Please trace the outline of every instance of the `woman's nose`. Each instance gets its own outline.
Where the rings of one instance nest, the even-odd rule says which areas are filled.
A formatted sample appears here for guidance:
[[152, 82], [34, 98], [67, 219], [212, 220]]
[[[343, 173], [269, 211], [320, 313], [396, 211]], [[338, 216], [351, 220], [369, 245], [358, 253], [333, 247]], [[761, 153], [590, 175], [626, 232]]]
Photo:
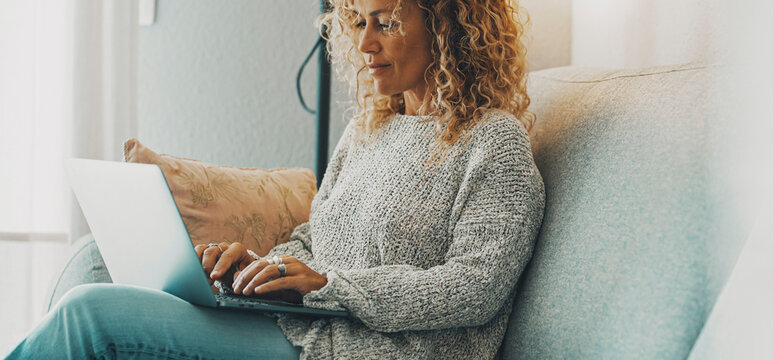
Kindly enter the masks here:
[[372, 28], [372, 27], [369, 23], [362, 31], [360, 35], [360, 39], [358, 47], [358, 50], [363, 53], [372, 54], [379, 52], [381, 48], [375, 33]]

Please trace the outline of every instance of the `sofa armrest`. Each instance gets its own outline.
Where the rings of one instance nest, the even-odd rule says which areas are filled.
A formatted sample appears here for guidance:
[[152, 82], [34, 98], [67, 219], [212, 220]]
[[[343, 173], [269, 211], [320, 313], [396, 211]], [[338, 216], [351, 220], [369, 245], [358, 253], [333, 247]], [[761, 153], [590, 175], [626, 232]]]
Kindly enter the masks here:
[[73, 245], [74, 252], [64, 267], [52, 290], [49, 303], [49, 310], [58, 302], [61, 297], [71, 289], [81, 284], [94, 283], [110, 283], [112, 280], [109, 274], [92, 235], [88, 234], [77, 240]]

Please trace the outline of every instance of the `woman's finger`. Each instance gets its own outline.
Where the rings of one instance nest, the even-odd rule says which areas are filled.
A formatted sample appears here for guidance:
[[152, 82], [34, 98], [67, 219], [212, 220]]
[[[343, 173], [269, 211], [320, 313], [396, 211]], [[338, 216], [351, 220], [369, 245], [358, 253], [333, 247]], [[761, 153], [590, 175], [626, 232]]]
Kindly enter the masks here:
[[[274, 264], [265, 267], [255, 276], [251, 280], [245, 287], [243, 290], [243, 295], [249, 295], [253, 292], [255, 288], [265, 283], [270, 281], [272, 279], [276, 279], [282, 277], [278, 269], [278, 265]], [[284, 276], [291, 276], [296, 273], [292, 272], [296, 269], [297, 263], [285, 264], [286, 270]]]
[[267, 264], [267, 262], [263, 260], [259, 260], [253, 262], [240, 272], [239, 276], [235, 279], [232, 287], [235, 293], [238, 294], [242, 293], [244, 286], [250, 280], [264, 268]]
[[267, 256], [262, 258], [262, 260], [266, 260], [267, 261], [272, 260], [276, 257], [276, 258], [280, 259], [281, 263], [289, 264], [290, 263], [296, 263], [301, 262], [296, 258], [291, 256]]
[[251, 276], [255, 274], [260, 271], [261, 264], [265, 264], [265, 261], [261, 260], [255, 260], [249, 264], [236, 275], [233, 282], [234, 286], [244, 281], [247, 276]]
[[255, 275], [251, 277], [245, 277], [242, 293], [247, 296], [251, 295], [256, 287], [272, 279], [279, 277], [279, 272], [276, 265], [271, 264], [266, 266], [260, 271]]
[[220, 247], [215, 246], [209, 246], [203, 251], [202, 262], [202, 267], [204, 270], [207, 277], [210, 277], [210, 274], [217, 260], [221, 253]]
[[298, 282], [302, 281], [302, 277], [293, 276], [288, 277], [281, 277], [263, 284], [253, 289], [254, 295], [260, 295], [271, 292], [282, 290], [294, 290], [297, 288]]
[[297, 258], [290, 256], [279, 256], [279, 257], [282, 261], [282, 263], [287, 264], [300, 262]]
[[218, 279], [227, 272], [228, 272], [232, 265], [240, 261], [246, 253], [244, 246], [239, 243], [227, 244], [229, 243], [221, 243], [218, 247], [223, 250], [223, 251], [214, 266], [211, 275], [211, 279]]
[[234, 279], [232, 283], [232, 288], [235, 294], [240, 294], [242, 287], [241, 285], [243, 278], [251, 272], [253, 272], [258, 261], [254, 261], [254, 262], [250, 264], [239, 272], [235, 274]]
[[200, 245], [196, 245], [194, 248], [196, 253], [201, 263], [202, 259], [203, 253], [207, 246], [208, 245], [201, 244]]

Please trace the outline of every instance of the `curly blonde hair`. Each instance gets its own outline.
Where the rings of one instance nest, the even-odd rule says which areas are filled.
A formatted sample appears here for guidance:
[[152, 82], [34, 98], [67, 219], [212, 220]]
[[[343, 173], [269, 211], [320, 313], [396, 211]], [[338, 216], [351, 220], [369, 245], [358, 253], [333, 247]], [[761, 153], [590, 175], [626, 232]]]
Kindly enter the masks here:
[[[480, 121], [483, 115], [491, 109], [501, 109], [513, 114], [530, 131], [535, 117], [528, 109], [530, 99], [526, 91], [527, 73], [526, 49], [523, 36], [529, 17], [516, 0], [414, 0], [423, 13], [426, 28], [432, 36], [431, 52], [433, 61], [423, 74], [430, 90], [431, 99], [426, 99], [420, 110], [435, 116], [435, 144], [431, 152], [431, 162], [440, 160], [450, 147], [461, 138], [467, 138], [467, 131]], [[350, 109], [354, 111], [352, 118], [357, 129], [372, 133], [388, 121], [393, 114], [405, 111], [403, 94], [381, 95], [375, 91], [373, 78], [368, 74], [364, 56], [357, 50], [358, 34], [356, 27], [357, 17], [351, 0], [329, 0], [329, 9], [316, 20], [321, 35], [327, 40], [327, 48], [338, 75], [350, 85], [350, 96], [356, 105]], [[397, 26], [395, 32], [404, 33], [400, 26], [399, 16], [405, 0], [393, 0], [396, 2], [390, 18]]]

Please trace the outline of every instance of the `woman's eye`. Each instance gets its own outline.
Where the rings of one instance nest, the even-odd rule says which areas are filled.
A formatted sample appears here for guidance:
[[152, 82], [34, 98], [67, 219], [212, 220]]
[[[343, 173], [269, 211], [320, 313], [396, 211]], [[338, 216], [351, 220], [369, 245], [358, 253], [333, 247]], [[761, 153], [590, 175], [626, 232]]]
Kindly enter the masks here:
[[[391, 22], [383, 24], [378, 24], [377, 26], [382, 29], [385, 30], [389, 30], [395, 27], [395, 23], [394, 22]], [[366, 27], [366, 23], [363, 21], [359, 22], [358, 21], [355, 25], [356, 28], [362, 28]]]

